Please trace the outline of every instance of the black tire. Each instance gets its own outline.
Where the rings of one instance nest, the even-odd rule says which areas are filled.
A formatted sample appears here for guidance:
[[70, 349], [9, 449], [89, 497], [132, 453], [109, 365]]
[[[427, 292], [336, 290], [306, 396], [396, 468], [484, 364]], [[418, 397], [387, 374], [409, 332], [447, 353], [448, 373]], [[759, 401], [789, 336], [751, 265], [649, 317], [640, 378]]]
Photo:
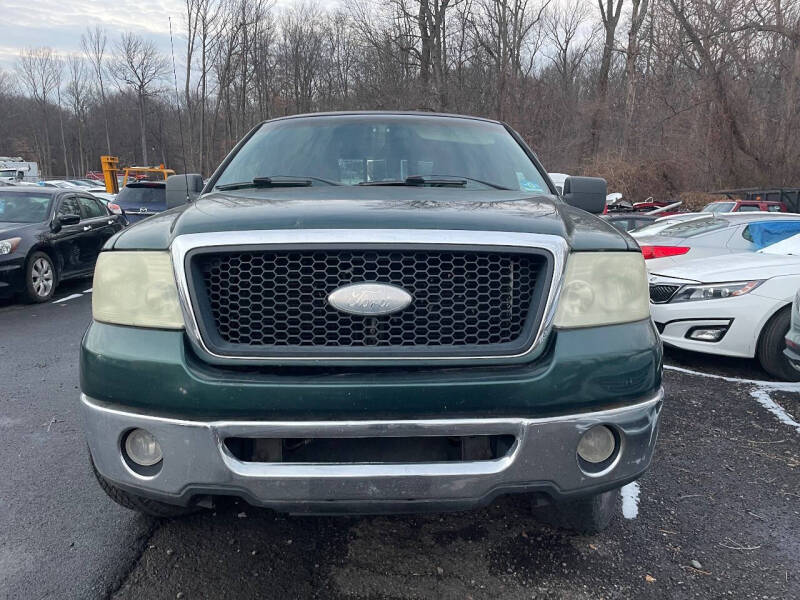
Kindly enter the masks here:
[[772, 316], [763, 328], [759, 337], [756, 356], [763, 369], [772, 376], [787, 381], [800, 381], [800, 371], [793, 368], [788, 358], [784, 355], [785, 339], [790, 327], [791, 307], [785, 307]]
[[199, 508], [195, 506], [186, 507], [162, 502], [133, 494], [115, 486], [102, 476], [97, 470], [90, 457], [91, 468], [101, 488], [114, 502], [126, 508], [157, 518], [172, 518], [184, 516], [197, 512]]
[[57, 283], [56, 271], [52, 261], [49, 255], [40, 251], [36, 251], [29, 256], [26, 264], [25, 277], [25, 285], [24, 296], [27, 301], [33, 303], [41, 303], [50, 300], [53, 296]]
[[606, 529], [610, 524], [616, 512], [618, 488], [595, 495], [577, 499], [559, 502], [534, 508], [534, 513], [538, 519], [556, 528], [568, 530], [583, 534], [596, 534]]

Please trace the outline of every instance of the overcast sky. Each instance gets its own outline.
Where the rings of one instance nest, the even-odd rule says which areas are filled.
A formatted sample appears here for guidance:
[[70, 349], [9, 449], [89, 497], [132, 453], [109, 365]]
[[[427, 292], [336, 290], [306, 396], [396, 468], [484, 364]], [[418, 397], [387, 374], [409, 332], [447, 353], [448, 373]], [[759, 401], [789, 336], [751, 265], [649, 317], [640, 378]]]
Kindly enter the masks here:
[[[107, 29], [109, 36], [109, 50], [121, 32], [132, 31], [153, 39], [164, 52], [169, 52], [169, 17], [172, 17], [175, 36], [176, 55], [181, 54], [184, 41], [182, 31], [184, 24], [183, 12], [185, 1], [179, 0], [0, 0], [0, 68], [13, 69], [20, 50], [26, 47], [50, 46], [60, 54], [80, 53], [80, 38], [88, 26], [101, 25]], [[113, 7], [112, 11], [102, 7]]]

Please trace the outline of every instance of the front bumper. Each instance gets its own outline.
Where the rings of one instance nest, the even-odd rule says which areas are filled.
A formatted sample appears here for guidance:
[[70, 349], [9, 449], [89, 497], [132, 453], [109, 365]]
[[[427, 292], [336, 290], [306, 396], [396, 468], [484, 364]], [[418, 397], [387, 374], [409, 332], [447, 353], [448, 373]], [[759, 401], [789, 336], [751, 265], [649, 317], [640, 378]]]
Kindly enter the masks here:
[[800, 371], [800, 330], [792, 329], [786, 337], [786, 347], [784, 351], [785, 356], [789, 359], [791, 365], [796, 369]]
[[[662, 340], [667, 345], [694, 351], [720, 355], [751, 358], [755, 355], [759, 334], [768, 318], [785, 303], [784, 302], [752, 292], [743, 296], [703, 301], [697, 301], [657, 304], [651, 304], [651, 314], [660, 331]], [[725, 331], [723, 336], [719, 341], [713, 342], [694, 340], [689, 337], [694, 329], [721, 328]]]
[[[481, 418], [382, 420], [281, 421], [183, 420], [124, 410], [82, 395], [81, 402], [91, 454], [98, 472], [119, 487], [172, 504], [187, 505], [199, 497], [210, 495], [237, 495], [252, 504], [290, 512], [320, 513], [401, 512], [421, 510], [456, 510], [479, 506], [506, 492], [542, 492], [556, 499], [591, 494], [621, 486], [641, 475], [650, 464], [656, 440], [663, 394], [661, 390], [635, 404], [607, 410], [541, 418]], [[506, 455], [493, 460], [417, 463], [312, 463], [242, 462], [232, 455], [223, 441], [228, 437], [328, 438], [489, 435], [512, 434], [517, 440]], [[580, 435], [596, 423], [614, 428], [619, 436], [619, 450], [613, 462], [600, 473], [586, 473], [577, 462], [576, 449]], [[138, 426], [151, 432], [160, 442], [164, 458], [158, 473], [145, 477], [134, 472], [127, 464], [121, 451], [124, 434]]]
[[0, 256], [0, 297], [8, 296], [23, 291], [25, 283], [24, 276], [25, 257], [15, 252], [10, 255], [4, 256]]

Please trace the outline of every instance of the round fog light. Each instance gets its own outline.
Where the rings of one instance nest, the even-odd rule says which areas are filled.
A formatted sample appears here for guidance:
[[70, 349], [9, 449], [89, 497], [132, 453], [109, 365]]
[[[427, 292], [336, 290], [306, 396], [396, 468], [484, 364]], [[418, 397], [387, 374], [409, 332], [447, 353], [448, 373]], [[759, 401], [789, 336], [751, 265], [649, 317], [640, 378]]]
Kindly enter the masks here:
[[142, 466], [151, 466], [156, 464], [162, 460], [162, 451], [159, 444], [153, 435], [142, 429], [135, 429], [130, 431], [125, 440], [125, 450], [129, 458], [135, 463]]
[[612, 431], [607, 427], [603, 425], [598, 425], [590, 428], [583, 434], [578, 444], [577, 451], [579, 457], [588, 462], [594, 464], [600, 463], [611, 457], [614, 452], [616, 445], [615, 437]]

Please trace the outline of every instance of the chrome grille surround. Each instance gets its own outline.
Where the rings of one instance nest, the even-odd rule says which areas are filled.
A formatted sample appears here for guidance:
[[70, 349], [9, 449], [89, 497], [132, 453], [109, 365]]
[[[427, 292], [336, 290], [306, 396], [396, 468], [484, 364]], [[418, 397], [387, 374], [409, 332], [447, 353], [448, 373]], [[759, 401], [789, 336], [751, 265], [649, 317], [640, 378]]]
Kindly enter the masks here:
[[[187, 332], [192, 343], [206, 361], [221, 364], [269, 364], [317, 365], [321, 364], [354, 365], [433, 363], [455, 364], [481, 362], [504, 363], [533, 358], [539, 350], [551, 328], [568, 250], [567, 242], [561, 236], [511, 232], [446, 230], [360, 229], [314, 229], [310, 230], [261, 230], [221, 232], [180, 235], [174, 239], [170, 248]], [[434, 248], [438, 251], [445, 251], [449, 248], [468, 247], [484, 251], [508, 252], [538, 250], [550, 255], [552, 268], [549, 287], [543, 294], [544, 308], [530, 345], [522, 351], [504, 355], [466, 355], [462, 353], [443, 355], [400, 355], [391, 357], [333, 356], [324, 354], [288, 355], [282, 354], [244, 355], [215, 352], [203, 337], [198, 321], [198, 307], [194, 304], [190, 290], [190, 274], [189, 254], [198, 249], [221, 251], [240, 249], [244, 247], [260, 249], [279, 248], [349, 249], [355, 248], [411, 249], [415, 247]]]

